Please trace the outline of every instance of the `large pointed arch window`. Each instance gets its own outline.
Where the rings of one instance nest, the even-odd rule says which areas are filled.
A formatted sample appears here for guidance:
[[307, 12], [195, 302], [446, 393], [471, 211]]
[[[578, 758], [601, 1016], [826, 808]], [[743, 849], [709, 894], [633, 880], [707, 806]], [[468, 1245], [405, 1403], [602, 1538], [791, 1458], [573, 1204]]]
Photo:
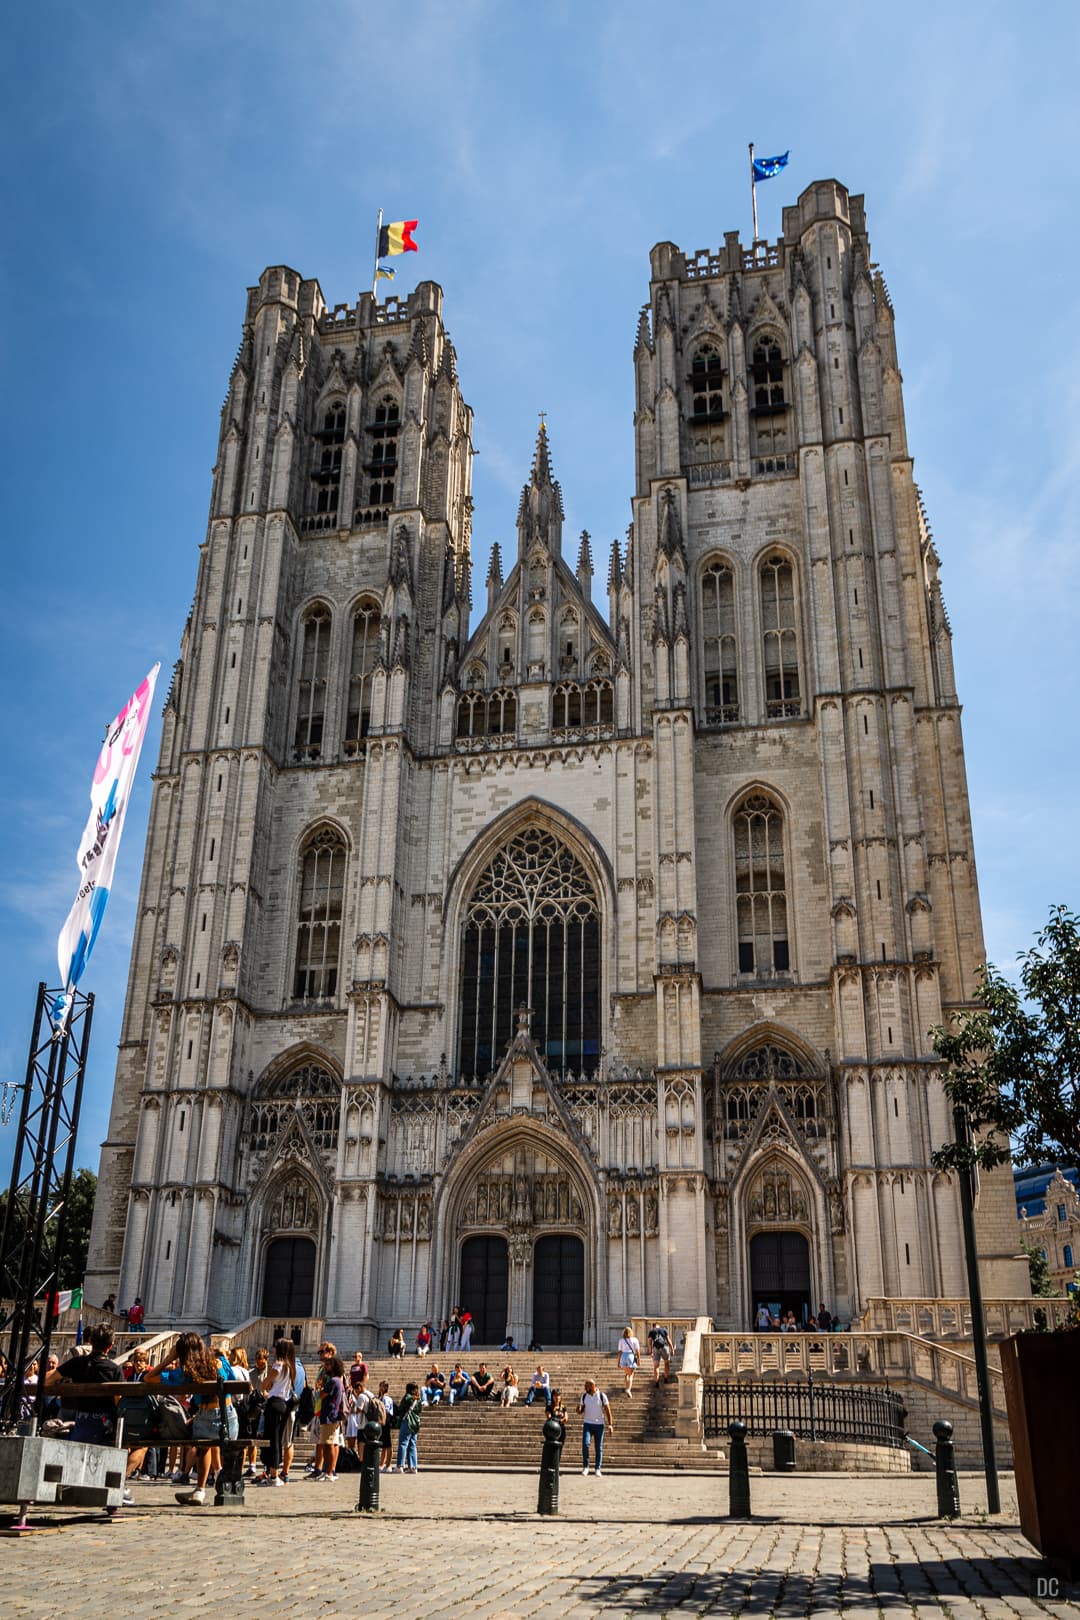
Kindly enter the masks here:
[[784, 846], [784, 819], [781, 809], [763, 793], [751, 793], [741, 802], [734, 816], [735, 874], [739, 973], [761, 979], [789, 972], [790, 965]]
[[371, 677], [378, 652], [380, 629], [380, 605], [372, 599], [365, 599], [357, 608], [352, 621], [352, 640], [344, 747], [346, 754], [357, 754], [369, 728], [371, 696]]
[[345, 877], [346, 852], [343, 840], [333, 829], [323, 828], [308, 841], [302, 858], [294, 993], [298, 1000], [324, 1000], [336, 996], [338, 980]]
[[483, 1077], [499, 1064], [513, 1035], [518, 1007], [531, 1008], [531, 1036], [545, 1064], [555, 1072], [596, 1073], [600, 1048], [600, 914], [595, 891], [582, 865], [565, 845], [546, 830], [531, 829], [520, 834], [498, 852], [477, 883], [466, 910], [461, 967], [459, 1069], [464, 1077]]
[[802, 713], [800, 673], [798, 617], [793, 566], [784, 555], [770, 555], [760, 566], [760, 579], [766, 695], [766, 711], [768, 718], [798, 718]]
[[717, 560], [708, 567], [702, 577], [701, 593], [703, 632], [705, 719], [707, 725], [734, 724], [739, 718], [736, 618], [734, 580], [731, 568]]
[[327, 608], [319, 604], [308, 611], [303, 621], [294, 744], [295, 757], [299, 760], [311, 760], [319, 758], [322, 752], [331, 634], [331, 615]]

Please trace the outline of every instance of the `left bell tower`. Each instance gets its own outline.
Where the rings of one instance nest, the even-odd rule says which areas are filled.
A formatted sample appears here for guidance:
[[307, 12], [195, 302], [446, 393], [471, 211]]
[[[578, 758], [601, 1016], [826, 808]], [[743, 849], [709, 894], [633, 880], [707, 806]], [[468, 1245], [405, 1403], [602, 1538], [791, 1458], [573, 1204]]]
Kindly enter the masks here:
[[[207, 1325], [251, 1314], [262, 1292], [258, 1244], [249, 1240], [253, 1196], [272, 1202], [274, 1142], [252, 1144], [249, 1102], [270, 1067], [315, 1058], [345, 1096], [351, 1075], [382, 1076], [393, 1058], [395, 972], [387, 949], [408, 855], [396, 806], [408, 803], [414, 761], [434, 743], [438, 689], [469, 633], [472, 416], [463, 400], [438, 285], [424, 281], [406, 298], [327, 307], [318, 282], [275, 265], [249, 290], [241, 341], [229, 381], [195, 592], [165, 708], [108, 1137], [103, 1146], [87, 1281], [89, 1295], [142, 1296], [152, 1321]], [[315, 1308], [326, 1301], [343, 1178], [337, 1131], [305, 1136], [311, 1186], [319, 1191]]]

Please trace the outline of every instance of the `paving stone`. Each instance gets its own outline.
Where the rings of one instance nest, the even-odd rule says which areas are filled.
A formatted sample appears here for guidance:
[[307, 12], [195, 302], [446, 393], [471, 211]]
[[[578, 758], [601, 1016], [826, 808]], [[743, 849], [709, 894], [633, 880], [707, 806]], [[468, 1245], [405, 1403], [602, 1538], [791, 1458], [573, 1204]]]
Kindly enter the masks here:
[[[430, 1472], [409, 1480], [385, 1479], [382, 1510], [375, 1521], [354, 1514], [355, 1484], [343, 1481], [316, 1491], [250, 1491], [244, 1510], [181, 1510], [169, 1487], [137, 1486], [137, 1508], [108, 1521], [61, 1509], [43, 1509], [38, 1522], [60, 1527], [53, 1535], [10, 1540], [0, 1556], [0, 1613], [18, 1620], [40, 1620], [121, 1603], [125, 1620], [156, 1620], [165, 1611], [196, 1620], [227, 1611], [234, 1620], [301, 1612], [317, 1620], [343, 1620], [361, 1612], [375, 1620], [420, 1620], [461, 1611], [482, 1620], [553, 1620], [641, 1615], [721, 1615], [827, 1620], [1078, 1620], [1080, 1603], [1036, 1601], [1036, 1577], [1046, 1569], [1020, 1532], [1011, 1480], [1005, 1487], [999, 1521], [972, 1515], [950, 1525], [929, 1517], [923, 1477], [876, 1479], [766, 1476], [755, 1482], [757, 1520], [736, 1523], [712, 1515], [715, 1493], [708, 1478], [666, 1476], [661, 1490], [639, 1476], [614, 1476], [600, 1492], [579, 1476], [563, 1480], [564, 1514], [543, 1521], [534, 1515], [534, 1480], [521, 1476]], [[374, 1576], [365, 1561], [372, 1539], [382, 1549], [415, 1543], [415, 1558], [379, 1559]]]

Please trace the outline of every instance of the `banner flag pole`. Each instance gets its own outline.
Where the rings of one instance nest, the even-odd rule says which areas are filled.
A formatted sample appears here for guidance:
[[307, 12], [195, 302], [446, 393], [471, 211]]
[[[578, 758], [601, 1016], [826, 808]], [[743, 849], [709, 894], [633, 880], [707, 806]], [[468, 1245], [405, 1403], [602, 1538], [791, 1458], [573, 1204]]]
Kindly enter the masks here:
[[379, 251], [382, 229], [383, 211], [380, 206], [378, 213], [378, 219], [376, 231], [375, 248], [373, 266], [372, 293], [377, 303], [378, 263]]
[[756, 187], [754, 165], [754, 143], [750, 142], [749, 147], [753, 225], [753, 241], [756, 245], [758, 238], [758, 219], [756, 199]]

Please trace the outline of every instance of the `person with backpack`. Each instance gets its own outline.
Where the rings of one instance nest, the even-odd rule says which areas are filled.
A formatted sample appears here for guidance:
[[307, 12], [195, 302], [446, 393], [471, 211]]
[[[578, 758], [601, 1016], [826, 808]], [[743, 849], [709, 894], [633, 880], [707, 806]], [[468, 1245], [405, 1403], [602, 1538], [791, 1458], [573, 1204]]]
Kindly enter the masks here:
[[662, 1363], [665, 1382], [671, 1382], [670, 1363], [673, 1351], [667, 1329], [659, 1323], [655, 1323], [648, 1336], [654, 1372], [654, 1384], [659, 1384]]
[[602, 1466], [605, 1429], [614, 1430], [613, 1418], [608, 1397], [597, 1385], [595, 1381], [587, 1378], [577, 1410], [583, 1418], [582, 1438], [583, 1476], [589, 1475], [589, 1447], [591, 1438], [595, 1451], [595, 1477], [602, 1477]]
[[409, 1382], [403, 1397], [397, 1408], [398, 1437], [397, 1461], [391, 1472], [405, 1472], [414, 1474], [418, 1472], [417, 1436], [420, 1428], [422, 1407], [417, 1382]]
[[[175, 1493], [180, 1506], [195, 1507], [204, 1505], [206, 1488], [211, 1469], [216, 1473], [222, 1466], [220, 1443], [224, 1440], [236, 1440], [238, 1436], [238, 1416], [231, 1396], [226, 1397], [224, 1430], [217, 1396], [194, 1393], [189, 1398], [189, 1410], [192, 1415], [192, 1440], [197, 1445], [195, 1486], [193, 1490]], [[221, 1378], [232, 1381], [232, 1370], [226, 1357], [221, 1352], [214, 1352], [197, 1333], [182, 1333], [178, 1337], [167, 1360], [160, 1367], [147, 1369], [143, 1382], [180, 1383], [207, 1382]]]

